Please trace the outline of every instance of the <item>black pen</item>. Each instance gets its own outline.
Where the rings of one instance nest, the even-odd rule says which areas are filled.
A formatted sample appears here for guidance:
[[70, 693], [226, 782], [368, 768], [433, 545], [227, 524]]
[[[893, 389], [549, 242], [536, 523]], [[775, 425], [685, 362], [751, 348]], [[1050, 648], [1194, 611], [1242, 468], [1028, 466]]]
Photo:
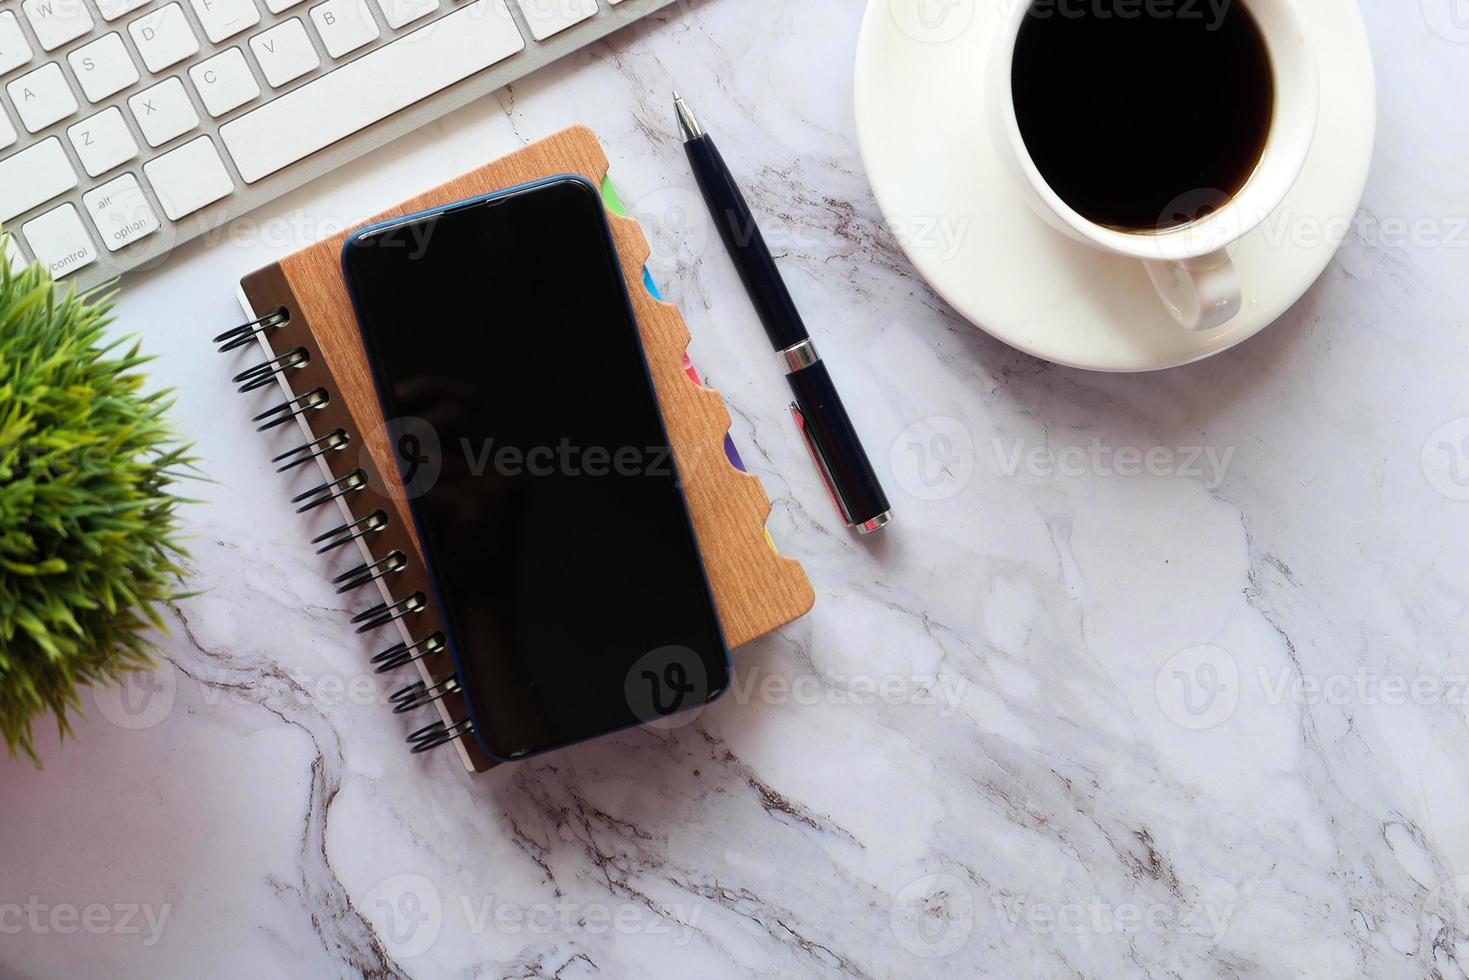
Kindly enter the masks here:
[[825, 366], [821, 360], [748, 207], [720, 153], [681, 97], [675, 93], [675, 106], [687, 155], [712, 216], [786, 373], [794, 397], [791, 412], [845, 524], [865, 534], [880, 529], [891, 521], [891, 507]]

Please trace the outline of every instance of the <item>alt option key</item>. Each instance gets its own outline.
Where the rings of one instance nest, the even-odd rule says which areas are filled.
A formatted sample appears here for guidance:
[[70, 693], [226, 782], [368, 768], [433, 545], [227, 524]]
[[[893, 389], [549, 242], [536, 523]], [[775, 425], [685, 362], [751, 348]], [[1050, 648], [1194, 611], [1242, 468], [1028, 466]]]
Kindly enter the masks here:
[[135, 176], [126, 173], [83, 195], [84, 206], [106, 248], [115, 252], [129, 244], [158, 230], [160, 223]]

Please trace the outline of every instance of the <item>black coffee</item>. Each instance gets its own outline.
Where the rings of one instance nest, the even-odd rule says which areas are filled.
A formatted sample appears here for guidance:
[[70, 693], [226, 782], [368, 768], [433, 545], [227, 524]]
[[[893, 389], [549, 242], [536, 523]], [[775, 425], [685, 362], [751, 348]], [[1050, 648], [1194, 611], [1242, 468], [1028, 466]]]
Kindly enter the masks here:
[[1019, 33], [1013, 59], [1012, 90], [1020, 131], [1030, 155], [1050, 187], [1078, 213], [1098, 224], [1129, 231], [1156, 230], [1194, 221], [1239, 192], [1259, 162], [1271, 121], [1275, 83], [1261, 31], [1241, 0], [1206, 3], [1201, 0], [1035, 0]]

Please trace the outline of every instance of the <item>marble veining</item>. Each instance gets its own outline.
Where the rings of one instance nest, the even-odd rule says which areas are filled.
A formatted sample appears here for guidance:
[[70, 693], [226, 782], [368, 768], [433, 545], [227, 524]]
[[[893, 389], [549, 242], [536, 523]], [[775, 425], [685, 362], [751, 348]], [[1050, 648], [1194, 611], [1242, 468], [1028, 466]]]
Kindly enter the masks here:
[[[1463, 626], [1469, 601], [1469, 415], [1464, 168], [1469, 143], [1457, 97], [1469, 80], [1469, 47], [1445, 0], [1403, 6], [1363, 0], [1380, 78], [1380, 141], [1359, 227], [1313, 289], [1279, 323], [1231, 353], [1153, 376], [1099, 376], [1018, 355], [963, 323], [916, 277], [874, 203], [856, 147], [850, 93], [860, 0], [689, 0], [248, 216], [126, 284], [116, 329], [139, 333], [211, 478], [189, 510], [192, 596], [169, 607], [159, 669], [124, 688], [91, 693], [74, 741], [43, 740], [46, 770], [0, 762], [0, 977], [1005, 977], [1462, 976], [1469, 945], [1469, 688]], [[410, 757], [386, 696], [406, 678], [376, 676], [327, 578], [340, 568], [305, 545], [324, 526], [281, 505], [306, 484], [272, 471], [276, 441], [256, 435], [207, 338], [238, 320], [231, 286], [241, 275], [406, 195], [571, 122], [590, 123], [604, 140], [621, 193], [650, 236], [654, 276], [690, 322], [695, 363], [729, 403], [737, 445], [774, 500], [771, 534], [806, 565], [819, 597], [811, 615], [738, 653], [735, 691], [673, 727], [634, 731], [471, 779], [448, 751]], [[786, 413], [783, 381], [706, 218], [676, 138], [669, 93], [676, 85], [697, 109], [736, 169], [888, 485], [898, 520], [878, 538], [859, 541], [839, 525]]]

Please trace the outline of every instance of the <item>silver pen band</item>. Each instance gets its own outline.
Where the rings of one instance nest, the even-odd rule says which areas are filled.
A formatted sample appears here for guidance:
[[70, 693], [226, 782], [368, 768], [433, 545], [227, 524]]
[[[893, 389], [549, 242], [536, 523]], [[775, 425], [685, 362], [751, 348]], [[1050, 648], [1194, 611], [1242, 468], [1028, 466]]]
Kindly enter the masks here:
[[778, 355], [785, 369], [786, 374], [790, 374], [811, 366], [821, 359], [817, 352], [811, 339], [807, 338], [787, 348], [778, 351]]

